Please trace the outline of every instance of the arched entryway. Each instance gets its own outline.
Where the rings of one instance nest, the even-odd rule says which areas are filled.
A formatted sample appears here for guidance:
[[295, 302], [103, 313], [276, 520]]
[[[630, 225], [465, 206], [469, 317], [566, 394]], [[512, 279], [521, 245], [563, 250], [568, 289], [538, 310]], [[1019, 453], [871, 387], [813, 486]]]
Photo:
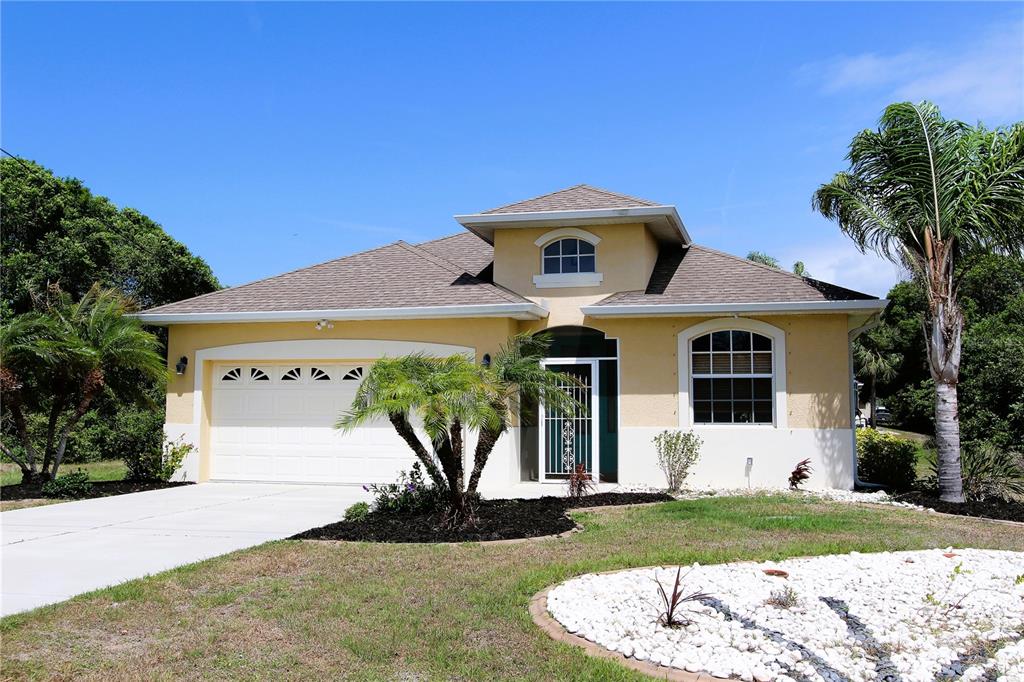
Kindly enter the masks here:
[[595, 329], [577, 326], [561, 326], [539, 332], [552, 337], [545, 365], [551, 370], [573, 375], [578, 379], [580, 386], [567, 386], [567, 390], [576, 391], [578, 399], [589, 407], [587, 415], [562, 415], [545, 410], [543, 405], [524, 411], [521, 457], [523, 479], [550, 482], [564, 481], [568, 476], [566, 450], [571, 450], [575, 461], [602, 482], [618, 481], [618, 341]]

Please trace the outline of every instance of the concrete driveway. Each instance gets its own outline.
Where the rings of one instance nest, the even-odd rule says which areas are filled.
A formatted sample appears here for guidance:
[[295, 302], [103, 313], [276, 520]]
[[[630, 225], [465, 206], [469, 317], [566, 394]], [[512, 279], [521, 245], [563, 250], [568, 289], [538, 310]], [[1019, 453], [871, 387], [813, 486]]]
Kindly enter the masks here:
[[369, 498], [361, 487], [276, 484], [208, 483], [189, 486], [72, 502], [0, 513], [1, 548], [0, 614], [7, 615], [68, 599], [75, 595], [291, 535], [303, 530], [339, 520], [349, 504]]

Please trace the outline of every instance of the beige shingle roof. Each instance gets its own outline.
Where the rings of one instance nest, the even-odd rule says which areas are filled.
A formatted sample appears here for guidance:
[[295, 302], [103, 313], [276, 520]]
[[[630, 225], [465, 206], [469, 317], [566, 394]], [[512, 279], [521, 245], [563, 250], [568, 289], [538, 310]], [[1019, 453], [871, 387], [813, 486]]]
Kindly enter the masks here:
[[598, 302], [596, 306], [615, 305], [654, 305], [738, 303], [815, 302], [863, 300], [877, 300], [876, 297], [810, 278], [800, 276], [702, 246], [691, 245], [687, 248], [664, 248], [660, 253], [646, 290], [616, 293]]
[[480, 250], [472, 251], [471, 242], [465, 241], [465, 249], [451, 248], [459, 243], [454, 240], [445, 246], [432, 242], [423, 247], [411, 245], [401, 241], [385, 246], [243, 285], [150, 309], [144, 313], [165, 314], [238, 312], [254, 312], [479, 305], [510, 303], [529, 303], [527, 299], [466, 272], [467, 268], [456, 265], [438, 253], [448, 248], [456, 255], [469, 255], [468, 261], [475, 263], [481, 259]]
[[623, 208], [646, 206], [660, 206], [658, 203], [594, 187], [584, 184], [575, 186], [514, 203], [483, 211], [482, 214], [496, 214], [530, 212]]
[[465, 231], [453, 235], [418, 244], [418, 247], [461, 267], [468, 273], [476, 275], [480, 274], [493, 260], [493, 247], [481, 238], [471, 232]]

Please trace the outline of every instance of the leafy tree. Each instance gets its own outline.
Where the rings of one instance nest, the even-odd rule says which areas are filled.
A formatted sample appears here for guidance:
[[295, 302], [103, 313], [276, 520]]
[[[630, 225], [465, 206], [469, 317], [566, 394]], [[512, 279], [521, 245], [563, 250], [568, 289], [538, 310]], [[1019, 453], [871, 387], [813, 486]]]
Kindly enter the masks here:
[[[142, 307], [154, 306], [216, 290], [220, 286], [205, 262], [164, 232], [159, 225], [132, 208], [119, 209], [107, 199], [92, 194], [78, 179], [55, 177], [51, 171], [26, 159], [4, 158], [0, 162], [0, 213], [3, 217], [3, 238], [0, 242], [0, 325], [6, 325], [34, 309], [32, 295], [55, 283], [76, 301], [84, 296], [96, 284], [119, 291]], [[102, 456], [138, 456], [140, 447], [160, 449], [163, 420], [159, 409], [160, 389], [158, 383], [146, 382], [145, 389], [154, 399], [144, 408], [120, 400], [108, 390], [98, 395], [77, 429], [72, 431], [63, 461], [83, 461]], [[20, 391], [33, 398], [25, 408], [27, 427], [32, 439], [46, 439], [51, 401], [47, 384], [34, 384], [30, 376]], [[2, 433], [9, 439], [19, 440], [8, 410], [3, 411]], [[156, 329], [157, 337], [165, 340], [165, 330]]]
[[0, 320], [32, 309], [31, 292], [44, 290], [49, 283], [59, 283], [62, 290], [78, 300], [97, 283], [107, 288], [116, 289], [146, 308], [214, 291], [220, 286], [206, 263], [164, 232], [160, 226], [136, 210], [129, 208], [119, 209], [106, 198], [95, 196], [76, 179], [56, 177], [48, 170], [28, 160], [4, 157], [0, 162], [0, 210], [3, 216], [4, 237], [0, 247]]
[[807, 270], [805, 264], [801, 261], [796, 261], [793, 266], [792, 272], [802, 277], [810, 277], [811, 275]]
[[763, 252], [757, 251], [752, 251], [747, 254], [746, 258], [751, 261], [777, 269], [781, 269], [781, 265], [777, 259]]
[[851, 166], [815, 191], [812, 207], [837, 223], [862, 251], [871, 250], [910, 269], [924, 286], [928, 303], [924, 316], [928, 366], [935, 384], [935, 434], [938, 451], [940, 499], [951, 502], [963, 502], [957, 393], [963, 344], [964, 316], [958, 299], [959, 277], [965, 255], [996, 251], [1021, 254], [1024, 242], [1024, 123], [1005, 129], [990, 130], [944, 119], [933, 104], [898, 103], [886, 108], [877, 131], [863, 131], [852, 140], [848, 157]]
[[[157, 338], [144, 330], [136, 319], [126, 315], [134, 310], [118, 292], [94, 286], [77, 302], [54, 285], [36, 299], [37, 310], [16, 317], [0, 331], [0, 347], [4, 348], [0, 370], [0, 392], [11, 415], [20, 443], [20, 451], [1, 442], [2, 452], [21, 467], [24, 482], [32, 482], [41, 476], [51, 481], [56, 477], [72, 432], [101, 393], [108, 391], [122, 399], [145, 402], [145, 382], [161, 382], [167, 372]], [[26, 410], [39, 406], [41, 395], [24, 391], [28, 385], [47, 386], [48, 417], [45, 437], [41, 443], [32, 437], [27, 427]]]
[[[550, 408], [566, 411], [581, 411], [586, 409], [559, 386], [573, 377], [548, 371], [540, 365], [550, 340], [518, 334], [496, 353], [491, 367], [484, 367], [461, 355], [433, 358], [418, 354], [377, 360], [358, 389], [349, 411], [340, 417], [337, 427], [346, 431], [373, 419], [386, 418], [409, 446], [434, 484], [448, 492], [447, 522], [454, 525], [464, 522], [473, 513], [468, 505], [476, 496], [480, 476], [497, 440], [507, 429], [513, 415], [518, 414], [522, 400], [543, 400]], [[473, 467], [467, 483], [465, 476], [463, 427], [479, 432]], [[413, 426], [420, 423], [430, 442], [430, 448], [423, 444]]]

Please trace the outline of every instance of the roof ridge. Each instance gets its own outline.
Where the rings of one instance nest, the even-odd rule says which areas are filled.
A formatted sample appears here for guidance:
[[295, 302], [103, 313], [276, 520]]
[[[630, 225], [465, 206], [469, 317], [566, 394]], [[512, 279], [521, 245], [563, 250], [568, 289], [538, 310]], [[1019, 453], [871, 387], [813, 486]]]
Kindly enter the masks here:
[[575, 187], [582, 187], [608, 195], [619, 198], [624, 198], [643, 203], [652, 206], [658, 206], [663, 205], [656, 202], [631, 195], [628, 195], [610, 190], [583, 183]]
[[464, 268], [460, 268], [455, 264], [441, 257], [431, 253], [417, 245], [411, 244], [402, 240], [400, 240], [395, 244], [404, 248], [414, 254], [457, 275], [468, 274]]
[[492, 212], [518, 204], [545, 198], [563, 192], [581, 187], [586, 187], [587, 185], [583, 183], [580, 183], [572, 186], [556, 190], [539, 195], [514, 201], [482, 211], [481, 213], [485, 213]]
[[713, 248], [701, 245], [691, 243], [687, 248], [695, 248], [699, 249], [754, 266], [773, 273], [785, 275], [803, 282], [808, 278], [786, 270], [780, 267], [774, 267]]
[[809, 284], [808, 280], [847, 291], [871, 299], [879, 300], [879, 297], [868, 294], [832, 283], [805, 275], [801, 275], [788, 271], [780, 267], [776, 268], [768, 265], [709, 247], [692, 243], [685, 248], [695, 248], [757, 267], [770, 272], [787, 276], [796, 279], [805, 285], [814, 288], [813, 285]]
[[244, 288], [304, 271], [339, 262], [354, 257], [368, 254], [397, 245], [400, 242], [393, 242], [370, 249], [300, 267], [274, 275], [261, 278], [233, 286], [226, 287], [210, 292], [178, 301], [175, 301], [141, 311], [146, 312], [158, 311], [163, 307], [205, 298], [228, 291], [232, 291]]
[[479, 285], [492, 288], [498, 293], [511, 302], [530, 301], [526, 298], [493, 283], [480, 280], [476, 275], [441, 257], [431, 253], [417, 245], [410, 244], [400, 239], [396, 244], [406, 249], [412, 253], [459, 276], [465, 275], [474, 279]]

